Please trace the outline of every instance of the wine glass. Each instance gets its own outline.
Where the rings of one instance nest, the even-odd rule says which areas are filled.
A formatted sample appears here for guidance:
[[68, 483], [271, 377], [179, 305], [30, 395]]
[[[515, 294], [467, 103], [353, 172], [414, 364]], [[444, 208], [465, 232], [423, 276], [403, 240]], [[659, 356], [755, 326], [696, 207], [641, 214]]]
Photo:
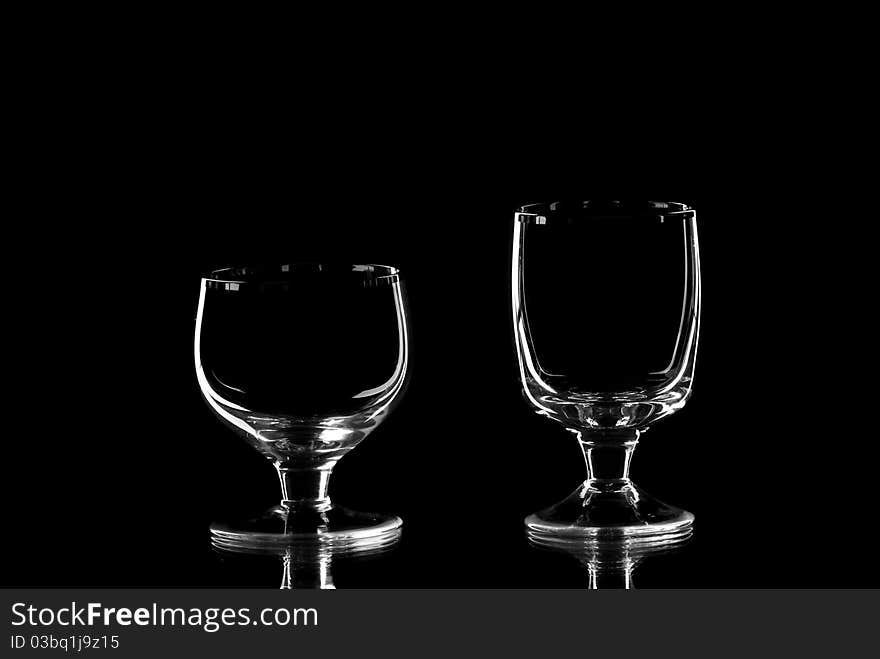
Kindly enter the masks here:
[[577, 437], [586, 462], [587, 480], [564, 500], [525, 519], [530, 537], [545, 543], [615, 542], [623, 538], [642, 544], [674, 542], [691, 531], [693, 514], [659, 501], [636, 486], [629, 478], [629, 467], [636, 444], [649, 425], [683, 407], [691, 394], [699, 331], [700, 307], [700, 267], [695, 210], [685, 204], [668, 202], [594, 201], [560, 201], [525, 205], [515, 214], [512, 263], [512, 311], [516, 346], [524, 395], [537, 412], [559, 423]]
[[292, 263], [279, 265], [232, 268], [212, 272], [201, 280], [194, 344], [196, 375], [202, 395], [218, 418], [274, 464], [281, 484], [281, 502], [259, 518], [227, 523], [214, 523], [211, 527], [214, 544], [229, 548], [314, 543], [339, 548], [380, 544], [397, 533], [402, 519], [392, 515], [355, 512], [331, 503], [327, 490], [333, 466], [382, 422], [399, 400], [407, 381], [409, 331], [404, 293], [397, 268], [387, 266]]

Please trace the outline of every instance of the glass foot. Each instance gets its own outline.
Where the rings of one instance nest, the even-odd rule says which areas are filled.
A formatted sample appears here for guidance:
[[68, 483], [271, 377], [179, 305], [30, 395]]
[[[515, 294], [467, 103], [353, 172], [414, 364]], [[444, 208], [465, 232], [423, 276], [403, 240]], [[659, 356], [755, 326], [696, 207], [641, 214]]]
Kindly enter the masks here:
[[389, 514], [356, 512], [337, 505], [331, 505], [323, 510], [292, 510], [279, 506], [271, 508], [262, 516], [256, 519], [228, 522], [216, 522], [211, 525], [212, 543], [217, 548], [233, 550], [256, 550], [289, 547], [313, 547], [318, 546], [333, 550], [356, 550], [378, 548], [392, 544], [399, 538], [402, 521], [399, 517]]
[[653, 546], [679, 543], [688, 538], [692, 531], [694, 516], [685, 510], [663, 503], [630, 483], [625, 486], [612, 489], [600, 489], [587, 481], [567, 498], [553, 506], [527, 517], [525, 521], [531, 539], [544, 546], [607, 546], [622, 542], [631, 547], [643, 544]]

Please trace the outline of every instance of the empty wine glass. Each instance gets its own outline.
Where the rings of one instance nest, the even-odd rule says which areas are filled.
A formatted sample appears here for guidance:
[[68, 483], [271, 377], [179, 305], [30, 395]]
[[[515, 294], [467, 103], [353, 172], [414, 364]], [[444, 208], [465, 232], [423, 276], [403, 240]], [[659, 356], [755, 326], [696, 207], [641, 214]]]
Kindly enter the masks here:
[[526, 205], [515, 214], [512, 263], [512, 305], [515, 340], [524, 394], [537, 412], [559, 423], [577, 436], [586, 462], [587, 480], [566, 499], [525, 519], [531, 538], [558, 544], [612, 541], [625, 537], [632, 543], [658, 544], [677, 541], [691, 531], [693, 514], [661, 502], [636, 487], [629, 478], [629, 466], [636, 444], [648, 425], [684, 407], [691, 392], [699, 330], [700, 306], [700, 268], [695, 211], [687, 205], [670, 202], [564, 201]]
[[406, 307], [398, 269], [389, 266], [292, 263], [275, 266], [233, 268], [212, 272], [201, 280], [194, 344], [196, 373], [202, 395], [216, 415], [275, 465], [281, 484], [281, 503], [257, 519], [211, 525], [215, 545], [233, 547], [301, 544], [312, 540], [337, 547], [383, 544], [403, 523], [397, 516], [357, 512], [332, 504], [327, 492], [332, 467], [380, 424], [398, 401], [406, 383], [408, 360], [408, 333]]

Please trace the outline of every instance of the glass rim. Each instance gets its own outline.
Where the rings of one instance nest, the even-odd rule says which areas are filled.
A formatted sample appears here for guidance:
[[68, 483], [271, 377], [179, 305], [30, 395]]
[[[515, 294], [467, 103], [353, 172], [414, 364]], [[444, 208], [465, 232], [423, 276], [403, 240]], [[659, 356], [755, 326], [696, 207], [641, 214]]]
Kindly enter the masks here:
[[594, 200], [561, 200], [550, 202], [540, 202], [522, 205], [516, 212], [517, 217], [526, 216], [522, 219], [563, 218], [570, 220], [577, 218], [590, 219], [635, 218], [662, 218], [670, 216], [689, 217], [695, 214], [694, 207], [686, 203], [670, 201], [621, 200], [592, 199]]
[[395, 281], [401, 272], [398, 267], [379, 264], [357, 264], [318, 262], [289, 262], [273, 264], [258, 264], [220, 268], [205, 273], [202, 277], [202, 282], [249, 284], [259, 284], [282, 280], [291, 276], [303, 274], [354, 275], [356, 280], [384, 280]]

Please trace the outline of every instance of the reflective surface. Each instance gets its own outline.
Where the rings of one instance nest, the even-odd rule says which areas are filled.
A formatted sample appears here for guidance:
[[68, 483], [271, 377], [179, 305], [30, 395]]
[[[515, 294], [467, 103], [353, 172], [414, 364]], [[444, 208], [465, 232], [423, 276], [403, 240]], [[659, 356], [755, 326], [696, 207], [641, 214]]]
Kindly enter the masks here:
[[328, 492], [330, 473], [337, 462], [377, 427], [396, 404], [405, 386], [408, 366], [408, 326], [403, 292], [397, 270], [389, 266], [292, 263], [269, 267], [251, 267], [220, 270], [202, 279], [197, 315], [194, 347], [197, 378], [201, 393], [217, 417], [275, 465], [281, 485], [281, 504], [256, 518], [211, 525], [215, 543], [238, 549], [248, 546], [285, 545], [319, 536], [340, 546], [383, 544], [402, 521], [393, 515], [359, 513], [331, 504]]
[[647, 557], [668, 554], [678, 550], [691, 540], [692, 535], [690, 531], [672, 534], [666, 538], [658, 537], [648, 540], [635, 537], [603, 540], [597, 541], [591, 538], [577, 540], [573, 538], [563, 541], [559, 538], [529, 531], [528, 535], [530, 544], [537, 548], [567, 553], [575, 558], [586, 568], [588, 588], [592, 590], [605, 589], [634, 589], [633, 573], [636, 567]]
[[565, 544], [569, 539], [631, 537], [663, 539], [688, 533], [694, 519], [690, 513], [660, 502], [635, 486], [629, 478], [630, 460], [640, 437], [650, 424], [683, 408], [691, 392], [699, 332], [700, 304], [700, 265], [695, 212], [688, 206], [671, 202], [564, 201], [523, 206], [514, 218], [512, 269], [512, 304], [515, 339], [523, 391], [535, 411], [561, 424], [577, 437], [587, 466], [587, 480], [562, 502], [528, 517], [526, 523], [534, 537]]
[[280, 562], [280, 589], [335, 589], [333, 578], [333, 561], [345, 559], [352, 560], [378, 556], [390, 552], [400, 540], [401, 532], [399, 528], [385, 535], [381, 541], [368, 543], [341, 545], [324, 538], [303, 539], [281, 546], [247, 544], [233, 545], [214, 539], [212, 543], [218, 555], [225, 561], [241, 561], [243, 557], [260, 558], [274, 558]]
[[339, 548], [330, 544], [302, 542], [283, 547], [249, 547], [233, 548], [215, 543], [209, 548], [211, 569], [200, 583], [207, 587], [230, 587], [282, 589], [437, 588], [542, 588], [602, 589], [676, 587], [689, 584], [695, 570], [692, 536], [684, 535], [673, 543], [627, 542], [551, 544], [522, 533], [516, 538], [499, 530], [497, 542], [464, 538], [436, 539], [434, 547], [425, 544], [426, 537], [412, 538], [408, 531], [417, 523], [413, 520], [406, 532], [390, 535], [385, 543], [366, 547]]

